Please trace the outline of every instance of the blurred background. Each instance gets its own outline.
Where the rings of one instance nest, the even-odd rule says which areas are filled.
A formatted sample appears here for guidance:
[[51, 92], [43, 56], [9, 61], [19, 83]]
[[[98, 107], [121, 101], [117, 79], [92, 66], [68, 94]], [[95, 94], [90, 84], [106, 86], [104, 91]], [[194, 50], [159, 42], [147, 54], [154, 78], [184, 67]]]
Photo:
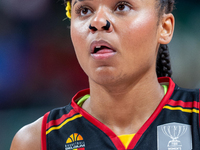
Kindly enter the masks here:
[[[34, 121], [48, 111], [56, 107], [63, 106], [69, 103], [73, 95], [80, 90], [88, 87], [87, 78], [81, 69], [76, 59], [70, 37], [69, 22], [65, 15], [65, 8], [62, 0], [36, 0], [32, 1], [22, 0], [1, 0], [0, 3], [0, 88], [0, 150], [5, 150], [9, 149], [13, 137], [18, 130], [23, 126]], [[200, 0], [177, 0], [174, 12], [176, 20], [176, 24], [174, 36], [172, 41], [169, 45], [171, 58], [173, 69], [173, 80], [180, 86], [188, 88], [200, 88], [200, 26]]]

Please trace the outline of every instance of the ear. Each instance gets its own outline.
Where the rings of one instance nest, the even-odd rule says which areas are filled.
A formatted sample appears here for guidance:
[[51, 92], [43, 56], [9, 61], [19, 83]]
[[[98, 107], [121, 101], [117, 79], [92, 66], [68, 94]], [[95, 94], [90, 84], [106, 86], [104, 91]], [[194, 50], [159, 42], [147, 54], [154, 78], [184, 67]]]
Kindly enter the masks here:
[[160, 23], [160, 30], [159, 43], [162, 44], [168, 44], [171, 40], [173, 36], [174, 31], [175, 21], [173, 14], [169, 13], [170, 14], [165, 14], [163, 15], [161, 20]]

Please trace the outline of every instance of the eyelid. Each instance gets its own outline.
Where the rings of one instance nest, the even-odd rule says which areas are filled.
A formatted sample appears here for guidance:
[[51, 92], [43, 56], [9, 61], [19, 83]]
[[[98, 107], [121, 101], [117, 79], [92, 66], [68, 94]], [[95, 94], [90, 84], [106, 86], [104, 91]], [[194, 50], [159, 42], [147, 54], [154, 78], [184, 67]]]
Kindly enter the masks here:
[[79, 5], [81, 6], [77, 6], [75, 9], [76, 14], [80, 14], [82, 12], [80, 11], [86, 8], [90, 10], [92, 12], [93, 12], [92, 8], [86, 5]]
[[124, 5], [129, 6], [127, 7], [133, 8], [133, 7], [129, 2], [125, 1], [120, 1], [115, 5], [115, 9], [113, 10], [116, 10], [118, 6], [123, 4]]
[[[74, 6], [75, 12], [75, 13], [79, 15], [80, 17], [84, 17], [80, 15], [81, 11], [82, 10], [86, 8], [89, 9], [93, 14], [94, 10], [89, 6], [91, 4], [87, 5], [89, 4], [87, 3], [82, 4], [84, 3], [78, 3], [80, 4], [76, 4], [75, 8]], [[126, 1], [121, 1], [117, 2], [117, 3], [114, 7], [114, 11], [116, 11], [117, 7], [120, 5], [125, 5], [129, 7], [131, 10], [134, 6], [132, 4]]]

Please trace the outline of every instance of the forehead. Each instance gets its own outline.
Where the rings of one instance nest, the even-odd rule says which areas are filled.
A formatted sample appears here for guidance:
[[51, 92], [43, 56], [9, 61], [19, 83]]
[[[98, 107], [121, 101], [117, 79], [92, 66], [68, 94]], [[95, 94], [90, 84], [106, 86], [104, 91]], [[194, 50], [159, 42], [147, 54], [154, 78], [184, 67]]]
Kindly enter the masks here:
[[101, 4], [105, 3], [103, 4], [109, 5], [109, 4], [113, 5], [113, 3], [117, 3], [121, 1], [121, 2], [125, 1], [132, 4], [133, 6], [142, 8], [143, 7], [150, 7], [154, 9], [158, 10], [159, 6], [159, 3], [162, 1], [160, 0], [66, 0], [71, 2], [71, 7], [74, 7], [77, 3], [82, 2], [87, 2], [92, 3], [96, 5], [97, 3], [97, 5]]
[[[74, 5], [78, 2], [90, 1], [93, 2], [91, 1], [98, 2], [105, 2], [103, 1], [117, 2], [121, 0], [68, 0], [72, 2], [72, 5]], [[128, 1], [132, 2], [130, 1], [135, 2], [145, 2], [146, 3], [152, 1], [160, 1], [158, 0], [128, 0]]]
[[92, 0], [69, 0], [71, 1], [73, 6], [78, 2], [89, 1], [94, 1]]

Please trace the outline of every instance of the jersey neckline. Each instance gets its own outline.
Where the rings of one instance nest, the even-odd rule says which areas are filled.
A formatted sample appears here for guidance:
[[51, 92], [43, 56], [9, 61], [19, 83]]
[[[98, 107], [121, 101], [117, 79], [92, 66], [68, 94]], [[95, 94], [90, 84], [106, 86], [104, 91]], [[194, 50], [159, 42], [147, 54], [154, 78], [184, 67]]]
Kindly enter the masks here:
[[[124, 150], [125, 148], [124, 146], [116, 134], [109, 128], [98, 120], [88, 113], [83, 109], [77, 105], [76, 100], [79, 99], [85, 95], [90, 93], [90, 89], [86, 89], [79, 92], [74, 96], [72, 100], [71, 105], [74, 109], [76, 111], [79, 113], [90, 122], [105, 133], [111, 140], [115, 146], [118, 150]], [[135, 135], [131, 141], [127, 149], [133, 149], [139, 140], [142, 135], [157, 117], [163, 108], [164, 106], [169, 100], [173, 92], [175, 87], [175, 83], [173, 82], [171, 78], [167, 77], [160, 77], [162, 78], [158, 78], [159, 83], [163, 83], [164, 82], [169, 83], [168, 90], [167, 92], [156, 109], [150, 117], [143, 125]]]

